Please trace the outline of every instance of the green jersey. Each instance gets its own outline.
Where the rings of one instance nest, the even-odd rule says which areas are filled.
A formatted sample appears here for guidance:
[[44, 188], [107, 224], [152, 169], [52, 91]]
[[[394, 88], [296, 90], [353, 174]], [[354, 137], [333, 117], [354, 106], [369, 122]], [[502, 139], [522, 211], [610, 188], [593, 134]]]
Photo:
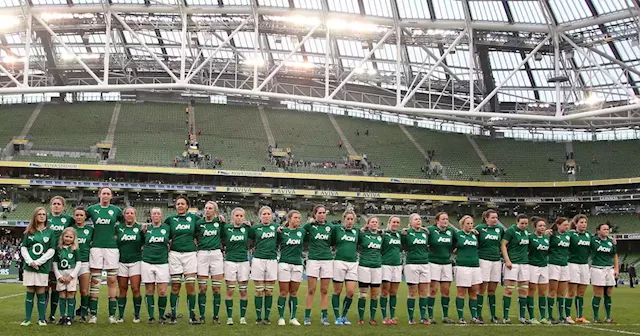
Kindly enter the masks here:
[[76, 230], [77, 237], [78, 243], [78, 261], [85, 262], [89, 262], [90, 251], [93, 234], [93, 227], [86, 225], [81, 228], [76, 225], [71, 226]]
[[170, 236], [170, 228], [167, 224], [162, 224], [156, 227], [151, 224], [149, 224], [146, 231], [144, 234], [144, 246], [142, 256], [142, 261], [149, 264], [168, 264], [168, 256]]
[[617, 249], [611, 238], [602, 239], [597, 235], [592, 238], [591, 243], [591, 262], [592, 266], [597, 267], [609, 267], [614, 265], [614, 257], [617, 253]]
[[451, 257], [453, 242], [453, 238], [455, 231], [449, 227], [441, 230], [435, 225], [426, 229], [429, 231], [429, 237], [428, 241], [429, 247], [429, 259], [431, 263], [444, 265], [445, 264], [451, 264]]
[[53, 260], [57, 263], [57, 267], [60, 272], [61, 270], [63, 274], [67, 271], [66, 273], [71, 270], [72, 270], [76, 267], [76, 263], [79, 262], [78, 257], [78, 250], [72, 250], [70, 246], [65, 246], [61, 248], [59, 246], [56, 250], [56, 254]]
[[46, 216], [48, 217], [49, 227], [54, 233], [54, 240], [56, 245], [58, 244], [60, 236], [65, 229], [75, 223], [74, 218], [69, 215], [63, 213], [57, 216], [55, 216], [50, 213]]
[[88, 217], [92, 221], [94, 228], [94, 232], [92, 244], [92, 247], [101, 248], [109, 248], [113, 249], [117, 248], [116, 233], [116, 225], [120, 222], [124, 222], [123, 214], [120, 208], [114, 205], [110, 205], [103, 207], [98, 203], [87, 208], [86, 212]]
[[303, 265], [303, 260], [302, 255], [304, 243], [307, 238], [307, 231], [301, 227], [294, 229], [284, 227], [278, 234], [278, 240], [280, 248], [280, 258], [279, 262], [296, 265]]
[[176, 214], [169, 216], [165, 219], [164, 223], [170, 226], [171, 230], [171, 251], [182, 252], [196, 252], [196, 246], [195, 242], [196, 234], [196, 224], [201, 218], [193, 214], [187, 213], [182, 215]]
[[382, 264], [382, 235], [380, 229], [375, 233], [369, 230], [359, 233], [358, 241], [358, 245], [360, 249], [359, 265], [363, 267], [374, 268], [380, 268]]
[[497, 225], [491, 227], [484, 223], [475, 227], [475, 230], [478, 231], [478, 254], [480, 259], [491, 261], [499, 261], [501, 258], [500, 244], [504, 233], [504, 229]]
[[569, 234], [570, 239], [569, 254], [568, 262], [576, 264], [587, 264], [591, 250], [591, 234], [586, 231], [582, 233], [578, 233], [577, 231], [570, 231]]
[[215, 218], [211, 222], [207, 222], [204, 217], [196, 222], [196, 234], [198, 243], [196, 248], [200, 251], [206, 251], [217, 250], [221, 248], [221, 234], [224, 223]]
[[428, 243], [428, 234], [425, 229], [417, 230], [411, 229], [406, 230], [406, 235], [402, 235], [402, 244], [406, 252], [406, 264], [429, 264]]
[[259, 224], [249, 228], [249, 238], [255, 241], [255, 251], [253, 255], [254, 258], [273, 260], [277, 260], [277, 250], [278, 246], [277, 241], [277, 230], [279, 225], [276, 223], [264, 224]]
[[333, 259], [348, 262], [357, 262], [357, 251], [359, 232], [356, 228], [347, 229], [343, 226], [334, 226], [332, 232], [332, 243], [335, 247], [335, 255]]
[[238, 262], [244, 262], [248, 261], [248, 250], [249, 230], [249, 226], [243, 224], [237, 228], [233, 223], [224, 225], [223, 239], [225, 246], [225, 261]]
[[529, 245], [528, 264], [533, 266], [540, 267], [544, 267], [548, 266], [549, 252], [550, 246], [550, 242], [548, 237], [544, 235], [540, 237], [535, 234], [529, 234]]
[[479, 267], [478, 244], [478, 239], [473, 232], [468, 233], [468, 234], [461, 230], [456, 232], [455, 231], [453, 238], [454, 242], [454, 246], [456, 250], [456, 265], [466, 267]]
[[142, 247], [144, 243], [144, 239], [141, 227], [139, 224], [135, 223], [131, 226], [123, 224], [118, 225], [117, 230], [119, 257], [119, 262], [124, 263], [133, 263], [142, 260]]
[[528, 258], [529, 232], [525, 229], [521, 231], [515, 224], [506, 230], [503, 236], [503, 240], [507, 242], [507, 251], [510, 260], [512, 264], [528, 264]]
[[402, 242], [401, 235], [398, 231], [394, 232], [387, 230], [382, 237], [382, 265], [393, 266], [401, 266], [402, 264], [401, 256], [402, 248]]
[[[38, 260], [40, 258], [50, 249], [55, 249], [54, 232], [47, 227], [32, 234], [25, 232], [21, 246], [27, 248], [29, 257], [34, 261]], [[24, 271], [44, 274], [48, 274], [51, 270], [51, 258], [37, 269], [33, 268], [27, 264], [26, 260], [24, 261]], [[25, 259], [23, 255], [23, 260]]]
[[332, 258], [331, 244], [332, 232], [335, 228], [329, 223], [319, 223], [306, 223], [303, 227], [307, 232], [309, 241], [308, 248], [308, 260], [331, 260]]
[[550, 243], [549, 264], [560, 266], [567, 266], [568, 262], [570, 239], [569, 233], [567, 232], [561, 234], [557, 232], [554, 232], [549, 239]]

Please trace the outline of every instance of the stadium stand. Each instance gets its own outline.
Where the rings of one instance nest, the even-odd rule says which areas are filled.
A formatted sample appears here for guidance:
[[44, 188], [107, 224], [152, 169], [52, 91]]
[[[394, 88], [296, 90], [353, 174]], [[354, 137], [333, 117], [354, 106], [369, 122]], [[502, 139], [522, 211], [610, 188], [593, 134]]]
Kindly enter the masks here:
[[0, 153], [12, 138], [19, 136], [26, 122], [37, 105], [33, 104], [27, 104], [25, 105], [15, 105], [3, 106], [0, 109]]
[[603, 223], [610, 223], [613, 230], [617, 233], [633, 233], [640, 232], [640, 218], [635, 214], [631, 214], [626, 213], [622, 214], [602, 214], [595, 216], [589, 216], [589, 228], [595, 230], [596, 226]]
[[98, 164], [98, 158], [80, 157], [61, 156], [57, 156], [45, 155], [47, 156], [39, 155], [17, 155], [13, 157], [14, 162], [15, 161], [40, 162], [55, 163], [65, 163], [88, 164]]
[[579, 168], [577, 175], [578, 180], [586, 180], [635, 177], [639, 175], [640, 159], [640, 141], [636, 140], [625, 140], [621, 141], [574, 142], [573, 145], [576, 163], [578, 164]]
[[52, 150], [87, 151], [105, 138], [114, 107], [114, 103], [76, 103], [72, 104], [46, 104], [35, 121], [27, 137], [33, 144], [32, 150]]

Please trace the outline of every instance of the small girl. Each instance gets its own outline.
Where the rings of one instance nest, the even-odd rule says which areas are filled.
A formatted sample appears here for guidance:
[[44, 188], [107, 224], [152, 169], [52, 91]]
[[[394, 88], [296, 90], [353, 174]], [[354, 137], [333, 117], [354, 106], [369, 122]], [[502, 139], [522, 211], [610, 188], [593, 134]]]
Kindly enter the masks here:
[[72, 323], [72, 317], [75, 316], [75, 306], [76, 302], [75, 295], [77, 282], [81, 264], [78, 259], [78, 246], [76, 230], [71, 227], [67, 227], [63, 232], [59, 240], [53, 265], [54, 267], [54, 273], [57, 280], [57, 291], [60, 292], [60, 301], [59, 305], [61, 317], [57, 325], [66, 325], [70, 326]]

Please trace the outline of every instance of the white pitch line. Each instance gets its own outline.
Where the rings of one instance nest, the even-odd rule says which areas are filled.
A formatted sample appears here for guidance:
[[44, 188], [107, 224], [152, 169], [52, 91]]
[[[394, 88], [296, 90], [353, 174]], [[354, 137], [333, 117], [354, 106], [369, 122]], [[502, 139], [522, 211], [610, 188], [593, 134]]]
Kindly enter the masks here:
[[602, 328], [587, 326], [580, 326], [583, 328], [601, 331], [606, 331], [624, 334], [633, 335], [640, 335], [640, 333], [636, 332], [627, 331], [614, 329], [610, 329]]
[[18, 294], [14, 294], [0, 297], [0, 300], [8, 299], [11, 298], [25, 295], [27, 293], [16, 293]]

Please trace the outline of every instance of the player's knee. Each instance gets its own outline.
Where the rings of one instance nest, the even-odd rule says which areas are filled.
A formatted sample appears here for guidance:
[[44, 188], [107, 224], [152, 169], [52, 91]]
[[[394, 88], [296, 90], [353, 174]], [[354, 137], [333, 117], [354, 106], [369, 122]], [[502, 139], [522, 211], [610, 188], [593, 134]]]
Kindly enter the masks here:
[[286, 290], [280, 290], [279, 292], [279, 296], [282, 297], [286, 297], [288, 295], [288, 291]]
[[349, 288], [346, 292], [346, 296], [350, 298], [352, 298], [354, 296], [355, 292], [355, 290], [349, 290]]
[[314, 295], [315, 294], [316, 288], [312, 287], [308, 287], [307, 293], [310, 295]]
[[328, 288], [324, 287], [320, 289], [321, 294], [323, 295], [327, 295], [328, 293]]

